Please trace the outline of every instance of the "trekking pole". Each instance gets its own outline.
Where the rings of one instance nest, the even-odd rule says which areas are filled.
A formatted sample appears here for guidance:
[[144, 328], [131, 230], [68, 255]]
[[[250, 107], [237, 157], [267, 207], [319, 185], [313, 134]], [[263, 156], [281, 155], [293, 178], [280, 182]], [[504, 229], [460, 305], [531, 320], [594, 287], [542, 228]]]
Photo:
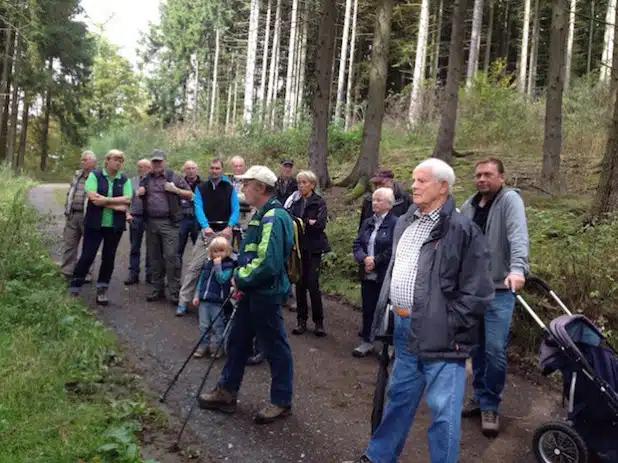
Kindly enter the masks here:
[[222, 338], [218, 345], [215, 353], [212, 358], [208, 368], [203, 376], [196, 394], [187, 415], [177, 436], [175, 443], [170, 447], [170, 451], [177, 451], [180, 449], [179, 445], [182, 435], [187, 424], [190, 419], [196, 404], [207, 379], [213, 367], [219, 353], [224, 344], [236, 312], [236, 306], [235, 304], [227, 324], [224, 330]]
[[202, 335], [197, 343], [194, 347], [185, 361], [168, 386], [164, 393], [160, 396], [159, 401], [160, 403], [164, 403], [168, 394], [177, 381], [192, 357], [203, 341], [206, 337], [212, 330], [215, 323], [222, 314], [224, 309], [221, 309], [218, 313], [215, 318]]

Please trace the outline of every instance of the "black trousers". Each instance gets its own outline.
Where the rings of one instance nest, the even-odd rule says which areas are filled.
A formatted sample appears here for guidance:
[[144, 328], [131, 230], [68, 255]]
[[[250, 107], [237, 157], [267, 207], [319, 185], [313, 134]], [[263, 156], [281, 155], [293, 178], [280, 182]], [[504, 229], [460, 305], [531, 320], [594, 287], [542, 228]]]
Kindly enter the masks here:
[[304, 323], [308, 320], [307, 292], [309, 292], [312, 312], [312, 319], [314, 323], [323, 322], [323, 309], [321, 292], [319, 285], [319, 281], [321, 262], [321, 254], [303, 254], [302, 259], [302, 281], [296, 284], [297, 312], [297, 320]]
[[97, 288], [108, 288], [114, 268], [116, 253], [123, 231], [116, 231], [110, 227], [102, 227], [98, 230], [85, 228], [83, 239], [82, 253], [75, 267], [70, 287], [70, 292], [79, 292], [84, 283], [85, 278], [96, 257], [99, 247], [103, 243], [101, 258], [101, 264], [97, 281]]
[[382, 284], [382, 281], [361, 280], [362, 315], [362, 337], [365, 342], [371, 342], [371, 332], [374, 316], [375, 309], [378, 301]]

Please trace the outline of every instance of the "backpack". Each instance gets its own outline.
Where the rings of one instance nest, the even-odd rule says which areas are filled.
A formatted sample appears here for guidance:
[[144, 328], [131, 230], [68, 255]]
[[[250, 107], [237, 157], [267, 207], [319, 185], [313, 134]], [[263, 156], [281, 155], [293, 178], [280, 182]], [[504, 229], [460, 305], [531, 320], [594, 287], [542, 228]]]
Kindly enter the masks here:
[[301, 244], [304, 233], [305, 226], [303, 220], [297, 217], [292, 217], [294, 238], [291, 252], [287, 259], [286, 266], [288, 277], [291, 283], [299, 283], [302, 279], [302, 251]]

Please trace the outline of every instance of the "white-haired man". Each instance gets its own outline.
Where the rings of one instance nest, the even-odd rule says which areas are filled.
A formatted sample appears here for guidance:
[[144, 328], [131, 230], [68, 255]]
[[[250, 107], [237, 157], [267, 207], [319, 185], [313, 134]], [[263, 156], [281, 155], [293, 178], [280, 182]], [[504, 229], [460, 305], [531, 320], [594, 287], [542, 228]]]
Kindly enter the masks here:
[[[193, 200], [185, 199], [181, 198], [181, 204], [183, 211], [183, 217], [180, 223], [179, 232], [179, 257], [181, 265], [187, 242], [190, 236], [193, 246], [200, 235], [200, 228], [195, 215]], [[184, 178], [194, 194], [201, 183], [201, 179], [199, 175], [199, 167], [193, 160], [187, 160], [183, 166]]]
[[441, 160], [431, 158], [420, 163], [414, 171], [412, 188], [414, 205], [405, 215], [399, 218], [395, 228], [392, 255], [377, 306], [375, 327], [385, 318], [385, 310], [392, 310], [394, 319], [393, 341], [395, 346], [395, 360], [388, 388], [386, 405], [381, 422], [374, 432], [364, 455], [356, 463], [381, 463], [398, 461], [421, 398], [424, 393], [433, 420], [428, 431], [428, 445], [431, 463], [457, 463], [459, 454], [461, 414], [465, 383], [465, 360], [477, 346], [480, 321], [493, 296], [488, 249], [482, 232], [472, 221], [457, 211], [450, 192], [456, 178], [452, 168]]

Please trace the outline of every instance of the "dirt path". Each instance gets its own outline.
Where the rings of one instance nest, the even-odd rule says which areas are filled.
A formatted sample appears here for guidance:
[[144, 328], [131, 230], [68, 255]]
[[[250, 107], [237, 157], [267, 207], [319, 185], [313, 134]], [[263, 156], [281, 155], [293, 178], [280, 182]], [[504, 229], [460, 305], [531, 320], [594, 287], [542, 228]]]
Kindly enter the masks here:
[[[356, 343], [360, 314], [343, 305], [327, 300], [325, 304], [327, 339], [317, 339], [311, 333], [301, 338], [290, 336], [295, 370], [294, 413], [288, 420], [269, 426], [254, 426], [252, 417], [268, 399], [269, 375], [267, 365], [248, 368], [241, 391], [238, 412], [231, 417], [197, 409], [190, 423], [190, 432], [205, 444], [213, 461], [266, 463], [279, 462], [301, 462], [334, 463], [355, 457], [362, 452], [369, 437], [369, 421], [376, 366], [375, 358], [355, 359], [350, 355]], [[110, 289], [110, 305], [102, 310], [94, 306], [94, 288], [86, 288], [83, 295], [103, 321], [117, 332], [146, 384], [154, 393], [161, 393], [196, 341], [198, 334], [196, 314], [176, 319], [172, 306], [165, 303], [146, 303], [145, 296], [149, 288], [144, 284], [127, 288], [121, 283], [127, 275], [129, 244], [126, 232], [118, 252], [115, 272]], [[519, 376], [509, 375], [504, 396], [502, 423], [503, 431], [499, 438], [490, 441], [480, 434], [480, 424], [474, 421], [463, 421], [461, 462], [534, 462], [529, 445], [534, 428], [560, 413], [559, 397]], [[174, 424], [185, 416], [206, 366], [206, 361], [194, 360], [170, 395], [165, 410]], [[52, 253], [56, 258], [62, 223], [62, 207], [58, 204], [54, 190], [66, 185], [42, 185], [31, 191], [30, 200], [42, 213], [52, 213], [53, 218], [47, 222], [46, 232], [52, 239]], [[401, 462], [427, 462], [426, 433], [429, 417], [428, 408], [423, 404], [419, 411], [402, 457]], [[207, 388], [214, 386], [222, 365], [220, 361], [207, 382]], [[290, 331], [295, 321], [294, 314], [285, 313], [286, 325]]]

